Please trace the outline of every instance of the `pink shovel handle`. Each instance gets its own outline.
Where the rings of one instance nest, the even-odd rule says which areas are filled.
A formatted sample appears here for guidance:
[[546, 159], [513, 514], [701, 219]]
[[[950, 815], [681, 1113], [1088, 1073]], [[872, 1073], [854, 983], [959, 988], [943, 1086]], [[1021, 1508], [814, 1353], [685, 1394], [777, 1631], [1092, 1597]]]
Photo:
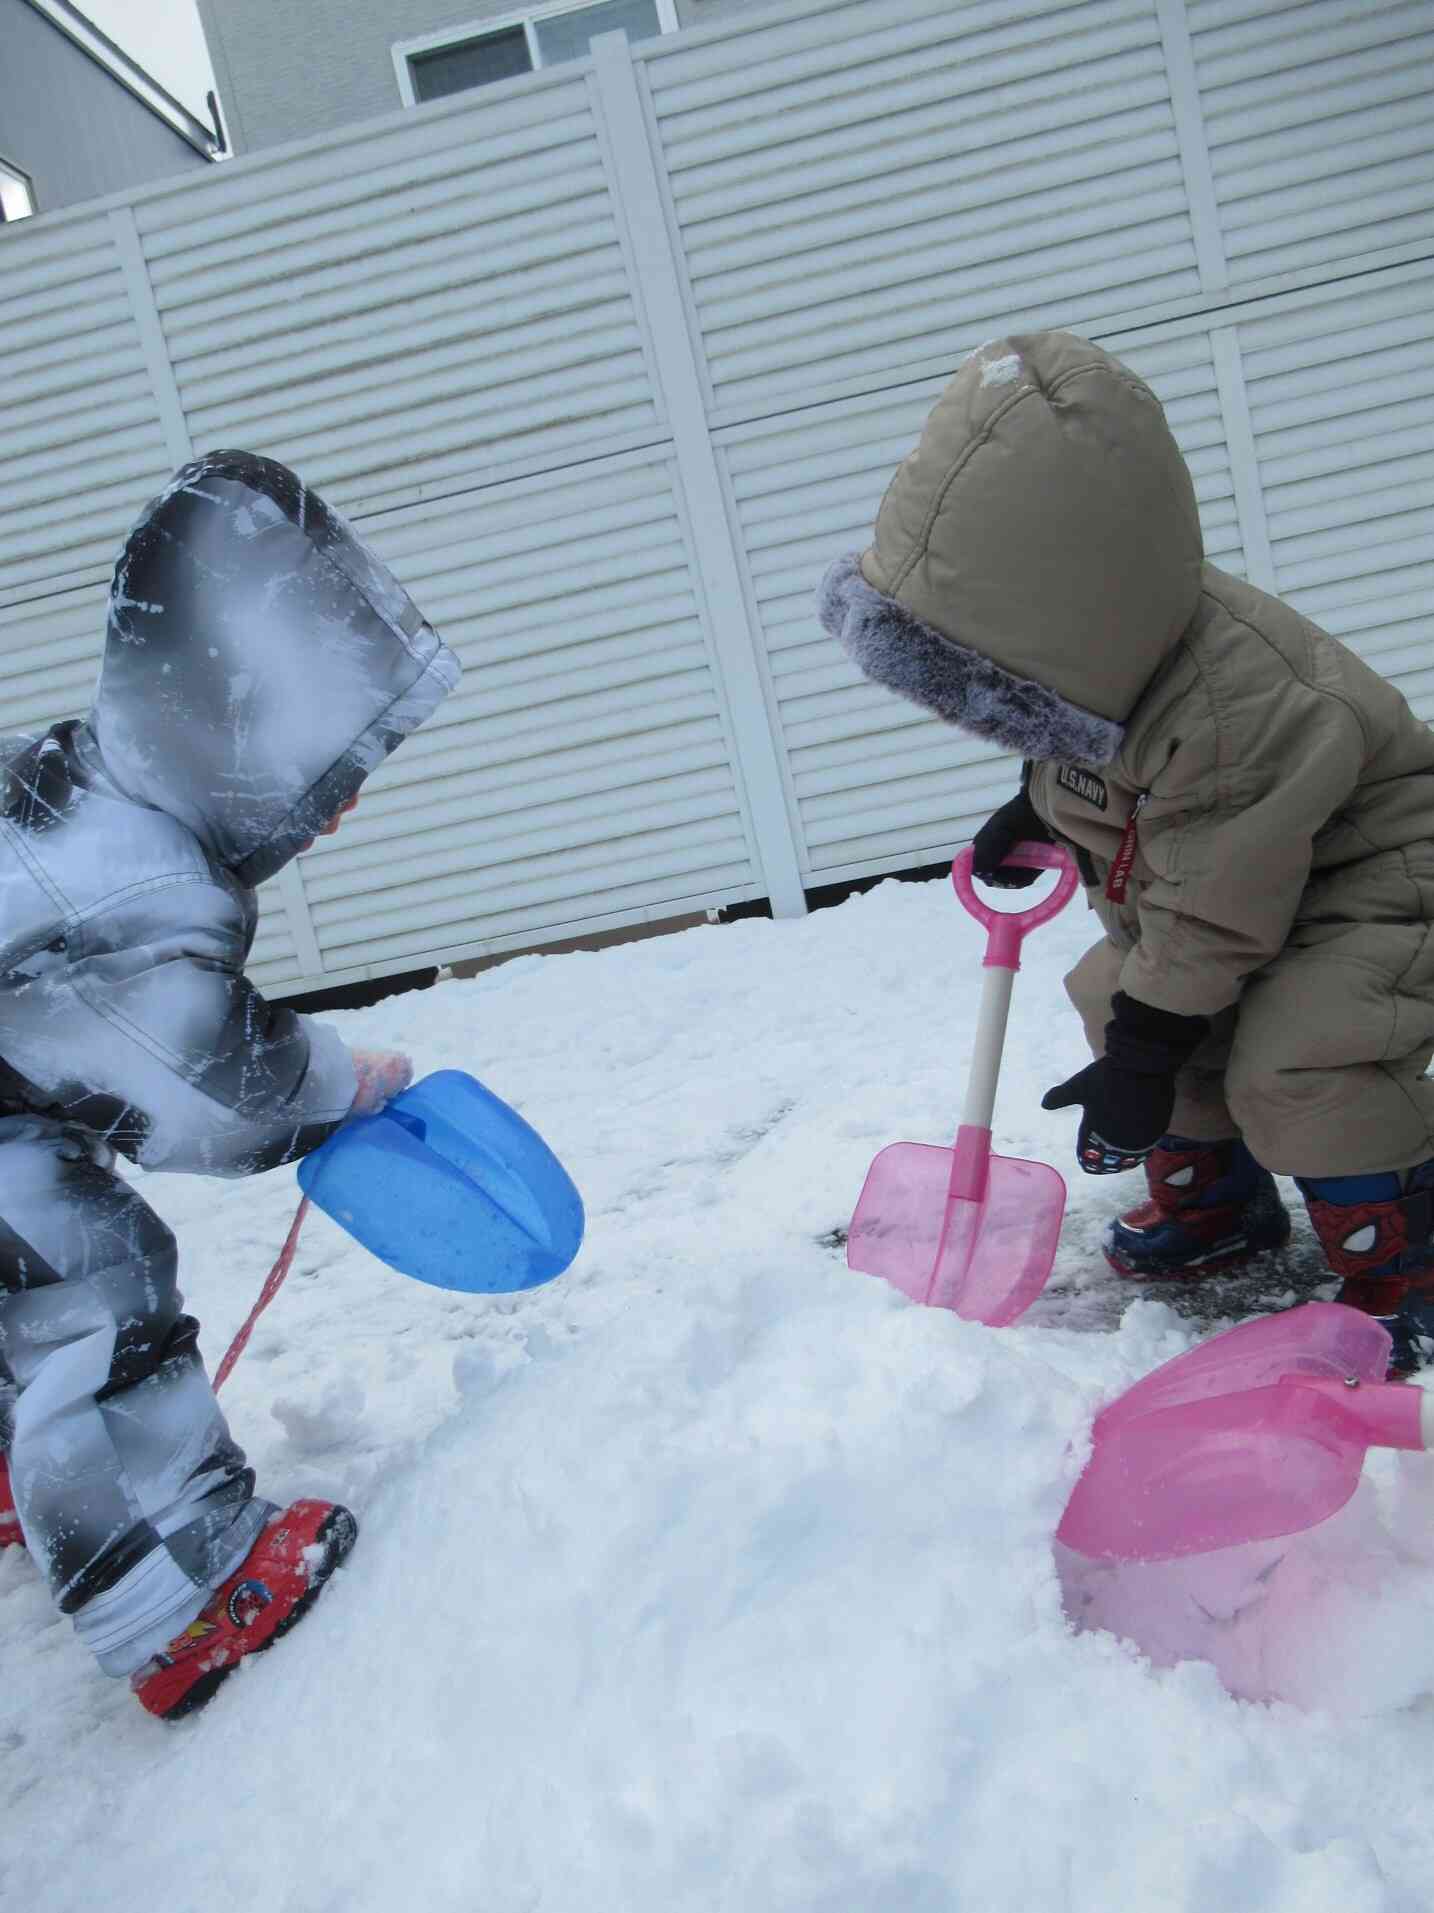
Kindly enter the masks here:
[[957, 855], [952, 868], [952, 881], [957, 895], [966, 911], [989, 931], [983, 966], [1018, 970], [1022, 943], [1027, 935], [1056, 916], [1066, 905], [1079, 883], [1079, 874], [1073, 858], [1063, 846], [1023, 841], [1010, 851], [1003, 862], [1036, 869], [1054, 869], [1060, 873], [1056, 885], [1049, 895], [1023, 912], [1002, 912], [989, 907], [976, 893], [972, 876], [973, 846], [967, 846]]
[[1406, 1384], [1352, 1384], [1341, 1381], [1294, 1374], [1285, 1376], [1282, 1384], [1320, 1393], [1330, 1405], [1351, 1441], [1377, 1446], [1421, 1452], [1426, 1446], [1422, 1425], [1423, 1391]]

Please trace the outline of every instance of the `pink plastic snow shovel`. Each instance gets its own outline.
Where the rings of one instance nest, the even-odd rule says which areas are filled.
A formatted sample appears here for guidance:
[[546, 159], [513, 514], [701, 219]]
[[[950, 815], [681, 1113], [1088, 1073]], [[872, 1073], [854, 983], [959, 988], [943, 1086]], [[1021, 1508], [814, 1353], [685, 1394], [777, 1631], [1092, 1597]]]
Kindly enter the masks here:
[[1057, 1540], [1091, 1559], [1156, 1562], [1292, 1535], [1337, 1514], [1355, 1492], [1369, 1445], [1418, 1450], [1434, 1445], [1434, 1393], [1384, 1380], [1391, 1343], [1381, 1324], [1348, 1306], [1317, 1302], [1233, 1328], [1161, 1366], [1100, 1413], [1094, 1424], [1092, 1453], [1062, 1517]]
[[1054, 1260], [1065, 1205], [1066, 1184], [1050, 1165], [992, 1154], [990, 1126], [1014, 978], [1024, 938], [1063, 909], [1077, 885], [1077, 871], [1068, 851], [1048, 844], [1022, 843], [1004, 861], [1060, 873], [1052, 893], [1024, 912], [998, 912], [981, 902], [973, 887], [969, 846], [953, 863], [952, 882], [964, 908], [988, 930], [983, 989], [965, 1104], [954, 1148], [900, 1141], [883, 1149], [872, 1162], [849, 1229], [846, 1259], [850, 1268], [882, 1277], [917, 1302], [948, 1308], [967, 1320], [1003, 1327], [1021, 1315], [1044, 1287]]

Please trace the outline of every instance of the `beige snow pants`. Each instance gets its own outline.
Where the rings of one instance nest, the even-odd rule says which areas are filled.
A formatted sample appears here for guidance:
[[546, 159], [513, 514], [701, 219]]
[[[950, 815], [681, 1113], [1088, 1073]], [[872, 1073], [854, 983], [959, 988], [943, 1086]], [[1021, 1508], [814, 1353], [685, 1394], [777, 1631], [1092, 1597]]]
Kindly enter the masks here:
[[[1318, 948], [1292, 947], [1247, 986], [1240, 1003], [1214, 1017], [1208, 1037], [1178, 1076], [1170, 1133], [1209, 1142], [1241, 1135], [1258, 1162], [1275, 1173], [1311, 1177], [1351, 1175], [1405, 1169], [1434, 1156], [1434, 1080], [1425, 1076], [1434, 1052], [1434, 1004], [1427, 1003], [1427, 986], [1407, 995], [1389, 991], [1384, 1002], [1372, 1004]], [[1103, 936], [1064, 979], [1067, 992], [1081, 1015], [1092, 1051], [1099, 1056], [1126, 952]]]

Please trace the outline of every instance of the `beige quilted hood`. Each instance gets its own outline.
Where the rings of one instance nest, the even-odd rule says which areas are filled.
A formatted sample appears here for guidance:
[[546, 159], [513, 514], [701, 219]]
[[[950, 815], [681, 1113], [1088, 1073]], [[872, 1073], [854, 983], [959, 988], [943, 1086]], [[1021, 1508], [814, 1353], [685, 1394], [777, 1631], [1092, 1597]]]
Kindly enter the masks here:
[[1119, 751], [1123, 725], [1153, 674], [1194, 616], [1201, 589], [1203, 551], [1193, 484], [1158, 401], [1141, 379], [1101, 349], [1068, 333], [1043, 332], [994, 341], [970, 356], [932, 409], [918, 446], [899, 466], [879, 510], [873, 542], [863, 554], [836, 561], [822, 584], [820, 615], [867, 675], [933, 710], [937, 715], [1028, 757], [1101, 765]]

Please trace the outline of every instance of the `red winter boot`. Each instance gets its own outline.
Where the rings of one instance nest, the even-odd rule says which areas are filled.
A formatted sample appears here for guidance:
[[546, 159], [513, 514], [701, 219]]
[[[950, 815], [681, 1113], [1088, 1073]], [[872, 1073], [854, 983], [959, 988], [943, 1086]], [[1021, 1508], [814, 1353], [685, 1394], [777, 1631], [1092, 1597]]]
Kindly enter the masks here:
[[238, 1570], [216, 1592], [198, 1616], [159, 1655], [131, 1677], [131, 1686], [146, 1710], [171, 1721], [204, 1706], [243, 1657], [267, 1648], [306, 1614], [329, 1577], [351, 1550], [357, 1535], [357, 1522], [348, 1510], [326, 1501], [301, 1500], [273, 1516]]
[[1434, 1355], [1434, 1158], [1407, 1171], [1327, 1179], [1297, 1179], [1329, 1268], [1343, 1278], [1337, 1300], [1373, 1315], [1384, 1323], [1392, 1336], [1391, 1374], [1406, 1376], [1429, 1366]]
[[1259, 1166], [1241, 1140], [1205, 1143], [1167, 1134], [1145, 1162], [1149, 1198], [1109, 1225], [1105, 1242], [1106, 1258], [1119, 1274], [1138, 1277], [1202, 1279], [1240, 1266], [1259, 1254], [1280, 1247], [1290, 1236], [1290, 1222], [1272, 1176]]
[[25, 1543], [11, 1489], [8, 1465], [4, 1456], [0, 1453], [0, 1548], [12, 1545], [24, 1546]]

